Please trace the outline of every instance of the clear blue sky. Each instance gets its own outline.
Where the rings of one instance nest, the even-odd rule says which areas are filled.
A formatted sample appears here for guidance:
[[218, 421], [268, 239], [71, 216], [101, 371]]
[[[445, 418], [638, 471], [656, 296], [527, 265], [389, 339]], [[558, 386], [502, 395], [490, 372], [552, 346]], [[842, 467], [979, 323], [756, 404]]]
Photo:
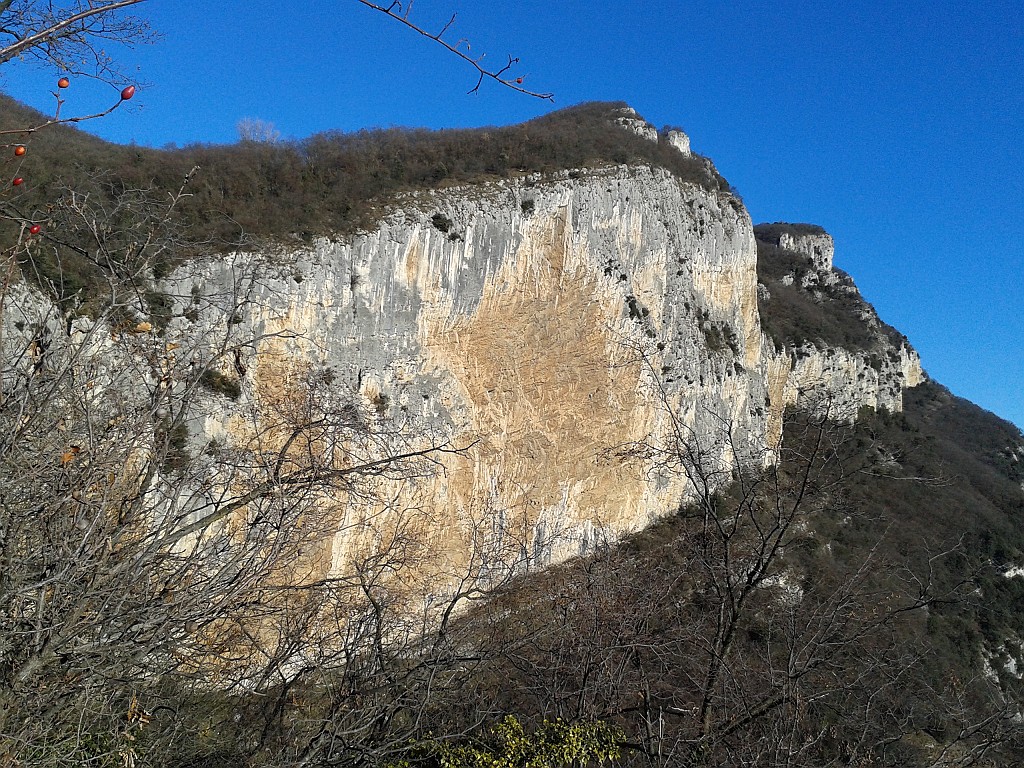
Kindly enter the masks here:
[[[711, 157], [741, 193], [755, 221], [786, 220], [821, 224], [837, 239], [837, 265], [849, 271], [883, 318], [908, 335], [931, 375], [961, 395], [1024, 426], [1024, 12], [1021, 0], [965, 2], [700, 2], [416, 0], [412, 18], [433, 29], [458, 12], [451, 38], [463, 37], [495, 64], [517, 54], [527, 85], [556, 94], [554, 106], [486, 83], [478, 95], [465, 95], [476, 79], [470, 70], [440, 49], [352, 0], [150, 0], [138, 8], [164, 37], [154, 45], [116, 53], [145, 83], [129, 108], [87, 127], [106, 138], [152, 146], [234, 140], [237, 120], [250, 116], [273, 122], [285, 137], [302, 137], [318, 131], [392, 125], [454, 127], [513, 123], [584, 100], [625, 100], [655, 125], [670, 123], [685, 126], [696, 150]], [[0, 88], [35, 106], [46, 109], [54, 75], [18, 65], [5, 68]], [[102, 107], [109, 95], [78, 81], [69, 92], [70, 106]]]

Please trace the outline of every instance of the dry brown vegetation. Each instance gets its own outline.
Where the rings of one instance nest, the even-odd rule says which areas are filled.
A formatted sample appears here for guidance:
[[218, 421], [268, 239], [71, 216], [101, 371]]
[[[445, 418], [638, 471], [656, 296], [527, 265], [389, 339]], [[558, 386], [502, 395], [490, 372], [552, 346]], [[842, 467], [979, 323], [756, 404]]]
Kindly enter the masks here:
[[[31, 182], [3, 205], [23, 219], [45, 217], [53, 193], [72, 189], [98, 203], [115, 200], [127, 190], [175, 190], [189, 176], [188, 192], [169, 223], [178, 234], [179, 248], [153, 265], [159, 275], [177, 260], [200, 254], [254, 246], [267, 239], [300, 242], [316, 236], [344, 236], [373, 225], [392, 197], [405, 191], [612, 164], [640, 163], [666, 167], [683, 180], [729, 194], [731, 188], [705, 157], [685, 157], [664, 142], [652, 143], [612, 123], [613, 111], [626, 106], [621, 103], [590, 103], [564, 109], [516, 126], [434, 131], [400, 128], [365, 130], [354, 133], [328, 132], [297, 141], [271, 142], [242, 141], [232, 145], [195, 145], [177, 149], [157, 150], [106, 143], [67, 126], [57, 126], [33, 136], [22, 174]], [[88, 237], [68, 222], [54, 221], [48, 225], [58, 255], [42, 257], [32, 268], [50, 282], [60, 273], [58, 292], [63, 296], [92, 291], [103, 278], [103, 266], [90, 257]], [[0, 130], [39, 124], [46, 118], [0, 94]], [[12, 224], [0, 221], [0, 236], [10, 236]]]
[[[719, 523], [710, 525], [701, 504], [681, 509], [678, 515], [597, 554], [525, 579], [472, 617], [482, 632], [506, 636], [505, 650], [484, 664], [467, 693], [463, 712], [512, 711], [542, 717], [611, 719], [628, 733], [627, 763], [637, 765], [893, 766], [1006, 765], [1021, 757], [1024, 741], [1014, 718], [1022, 692], [1020, 679], [1002, 666], [1021, 652], [1005, 639], [1020, 637], [1024, 579], [1003, 576], [1007, 564], [1024, 562], [1022, 471], [1006, 449], [1024, 444], [1018, 430], [931, 383], [910, 392], [907, 414], [866, 413], [856, 427], [829, 426], [825, 448], [804, 415], [789, 414], [782, 464], [765, 476], [747, 478], [710, 500]], [[767, 483], [771, 491], [758, 501], [756, 483]], [[773, 541], [781, 550], [764, 556]]]
[[[1010, 662], [1022, 664], [1024, 580], [1006, 573], [1024, 562], [1024, 440], [1019, 431], [930, 383], [908, 392], [905, 414], [865, 413], [855, 428], [791, 413], [779, 464], [767, 468], [759, 455], [736, 467], [709, 464], [705, 436], [688, 435], [665, 455], [665, 471], [686, 473], [697, 499], [648, 531], [546, 572], [496, 575], [472, 562], [450, 602], [413, 615], [394, 574], [421, 556], [399, 526], [362, 531], [379, 542], [345, 572], [311, 583], [285, 584], [282, 575], [309, 555], [309, 528], [321, 544], [338, 531], [322, 500], [340, 491], [373, 503], [371, 479], [384, 473], [407, 478], [437, 470], [438, 444], [415, 450], [416, 435], [368, 428], [374, 418], [312, 371], [289, 417], [238, 446], [190, 443], [188, 424], [209, 397], [238, 397], [240, 383], [220, 369], [232, 350], [251, 341], [230, 320], [190, 346], [170, 350], [157, 333], [166, 303], [150, 282], [182, 258], [261, 242], [347, 235], [371, 224], [389, 198], [407, 190], [615, 163], [651, 163], [724, 195], [732, 192], [710, 163], [643, 140], [610, 124], [614, 104], [589, 104], [508, 128], [432, 132], [400, 129], [321, 135], [298, 141], [156, 150], [115, 146], [60, 125], [34, 135], [22, 169], [31, 183], [4, 197], [0, 227], [11, 275], [15, 262], [63, 302], [5, 335], [0, 416], [0, 765], [311, 766], [437, 765], [436, 754], [409, 748], [427, 740], [477, 744], [510, 712], [540, 732], [546, 719], [620, 726], [625, 763], [640, 766], [987, 766], [1012, 764], [1024, 754], [1018, 713], [1024, 692]], [[761, 316], [779, 345], [834, 344], [872, 350], [878, 338], [859, 316], [865, 306], [845, 279], [821, 295], [779, 281], [808, 263], [777, 245], [778, 228], [760, 238], [759, 278], [772, 289]], [[110, 327], [120, 332], [108, 346], [133, 384], [130, 398], [103, 379], [109, 361], [96, 352]], [[36, 125], [43, 117], [0, 96], [0, 130]], [[46, 249], [24, 247], [13, 232], [25, 219], [46, 221]], [[368, 448], [326, 463], [322, 443]], [[319, 656], [308, 650], [327, 613], [333, 618]], [[85, 311], [104, 322], [76, 326]], [[16, 301], [8, 282], [0, 299]]]
[[[855, 351], [883, 351], [885, 340], [899, 346], [906, 342], [905, 337], [895, 329], [881, 322], [873, 325], [865, 321], [864, 314], [875, 312], [858, 292], [851, 277], [841, 270], [833, 268], [839, 280], [834, 284], [817, 283], [809, 288], [802, 287], [800, 279], [814, 268], [807, 256], [778, 246], [778, 235], [782, 232], [793, 234], [820, 234], [825, 231], [813, 225], [775, 224], [755, 226], [758, 257], [757, 270], [759, 282], [768, 288], [770, 298], [759, 296], [758, 306], [763, 328], [779, 349], [798, 347], [807, 343], [820, 347], [841, 347]], [[793, 278], [788, 286], [782, 278]]]

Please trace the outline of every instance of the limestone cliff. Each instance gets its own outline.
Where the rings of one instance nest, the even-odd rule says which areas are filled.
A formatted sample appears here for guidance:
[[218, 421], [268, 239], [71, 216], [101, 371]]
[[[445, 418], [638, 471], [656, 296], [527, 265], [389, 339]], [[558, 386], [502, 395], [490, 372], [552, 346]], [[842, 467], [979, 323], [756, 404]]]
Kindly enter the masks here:
[[[446, 459], [443, 473], [395, 484], [385, 495], [408, 508], [432, 510], [435, 534], [452, 543], [446, 557], [462, 558], [484, 520], [489, 546], [541, 564], [587, 551], [596, 541], [619, 538], [676, 508], [690, 494], [689, 481], [678, 460], [683, 442], [698, 449], [705, 463], [724, 478], [737, 458], [770, 461], [785, 407], [800, 401], [826, 403], [839, 418], [852, 418], [861, 406], [900, 410], [902, 390], [922, 380], [916, 353], [874, 330], [866, 347], [779, 341], [764, 335], [760, 308], [778, 303], [772, 292], [781, 287], [806, 292], [812, 305], [822, 290], [857, 293], [851, 282], [832, 268], [832, 239], [820, 231], [809, 237], [786, 231], [773, 247], [800, 264], [776, 282], [758, 283], [758, 245], [749, 216], [737, 197], [680, 180], [664, 169], [645, 166], [608, 166], [412, 193], [395, 201], [374, 230], [341, 240], [319, 239], [307, 247], [198, 263], [173, 275], [166, 287], [177, 295], [233, 297], [218, 310], [257, 342], [235, 353], [242, 391], [241, 407], [221, 397], [199, 431], [229, 443], [238, 436], [237, 408], [258, 412], [299, 384], [298, 371], [326, 371], [335, 390], [353, 396], [376, 427], [385, 431], [401, 423], [465, 448]], [[631, 113], [621, 115], [623, 128], [657, 141], [657, 132]], [[333, 567], [341, 567], [350, 544], [341, 536], [334, 544]], [[689, 153], [686, 135], [673, 130], [670, 144]], [[240, 293], [236, 277], [241, 273], [259, 275]], [[878, 322], [865, 303], [860, 325]]]

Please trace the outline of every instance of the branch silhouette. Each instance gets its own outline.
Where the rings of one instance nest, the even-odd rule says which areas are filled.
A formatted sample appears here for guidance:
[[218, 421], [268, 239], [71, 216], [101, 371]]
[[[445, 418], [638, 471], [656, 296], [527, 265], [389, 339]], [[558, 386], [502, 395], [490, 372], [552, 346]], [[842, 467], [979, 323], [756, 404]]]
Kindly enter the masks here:
[[470, 48], [469, 42], [462, 37], [453, 44], [445, 40], [444, 36], [451, 28], [456, 18], [455, 12], [438, 33], [432, 33], [410, 19], [413, 4], [412, 0], [404, 3], [394, 0], [387, 5], [380, 5], [369, 0], [358, 0], [362, 5], [382, 13], [420, 34], [435, 42], [469, 64], [477, 71], [478, 77], [476, 84], [467, 93], [477, 93], [486, 78], [490, 78], [502, 85], [520, 93], [543, 100], [554, 101], [554, 93], [533, 91], [523, 86], [523, 76], [513, 77], [509, 74], [514, 66], [520, 62], [519, 58], [510, 55], [506, 64], [498, 69], [489, 69], [483, 65], [484, 53], [475, 58], [459, 48], [464, 45], [467, 52]]

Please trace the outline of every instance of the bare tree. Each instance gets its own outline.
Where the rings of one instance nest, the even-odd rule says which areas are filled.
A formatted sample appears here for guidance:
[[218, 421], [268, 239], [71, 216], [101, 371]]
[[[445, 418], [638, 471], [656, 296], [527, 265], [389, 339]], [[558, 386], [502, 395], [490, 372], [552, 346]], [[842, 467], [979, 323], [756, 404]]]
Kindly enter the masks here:
[[[244, 397], [240, 351], [264, 343], [235, 322], [259, 273], [247, 267], [224, 295], [166, 295], [152, 279], [152, 262], [179, 246], [172, 211], [187, 192], [187, 183], [168, 199], [155, 190], [124, 190], [106, 200], [68, 189], [51, 207], [62, 240], [27, 239], [6, 255], [0, 305], [0, 538], [4, 560], [0, 583], [0, 730], [9, 758], [47, 766], [91, 758], [101, 763], [134, 759], [137, 749], [165, 748], [181, 736], [179, 710], [211, 686], [227, 693], [291, 687], [313, 671], [344, 662], [343, 675], [356, 675], [364, 653], [393, 660], [440, 615], [435, 606], [415, 620], [415, 600], [397, 587], [426, 555], [416, 555], [423, 517], [381, 507], [374, 484], [430, 475], [453, 447], [409, 426], [380, 424], [324, 371], [306, 370], [283, 399]], [[60, 305], [19, 276], [18, 261], [31, 272], [46, 250], [51, 265], [73, 252], [99, 267], [104, 282]], [[209, 439], [197, 425], [236, 397], [232, 439]], [[340, 535], [368, 544], [350, 566], [332, 568], [330, 542]], [[47, 288], [50, 270], [37, 268], [35, 283]]]
[[[0, 66], [16, 58], [31, 58], [52, 65], [61, 73], [80, 74], [116, 82], [125, 79], [104, 47], [112, 43], [134, 45], [153, 39], [153, 34], [145, 19], [124, 12], [147, 0], [63, 0], [59, 2], [38, 3], [31, 0], [0, 0]], [[478, 75], [477, 83], [469, 92], [476, 92], [486, 78], [526, 95], [551, 100], [552, 94], [532, 91], [524, 86], [524, 77], [512, 71], [520, 59], [510, 56], [505, 64], [495, 69], [484, 65], [485, 55], [471, 55], [469, 42], [463, 37], [451, 42], [445, 39], [451, 32], [456, 19], [455, 13], [440, 30], [431, 33], [412, 18], [412, 2], [373, 3], [368, 0], [357, 0], [360, 4], [382, 13], [435, 42], [474, 68]]]
[[[184, 755], [289, 753], [302, 764], [387, 755], [419, 728], [454, 666], [471, 663], [448, 628], [463, 606], [496, 583], [480, 548], [471, 546], [469, 561], [445, 571], [422, 549], [423, 514], [388, 507], [376, 494], [376, 483], [431, 474], [455, 447], [407, 426], [381, 427], [321, 371], [307, 370], [286, 402], [246, 401], [232, 441], [209, 440], [197, 426], [218, 403], [242, 395], [244, 353], [262, 343], [236, 323], [257, 273], [246, 268], [226, 295], [174, 296], [154, 280], [154, 266], [173, 262], [184, 243], [175, 226], [175, 210], [188, 194], [188, 178], [172, 193], [93, 179], [93, 188], [54, 189], [45, 214], [49, 232], [8, 198], [1, 215], [20, 224], [18, 238], [0, 249], [0, 550], [0, 764], [131, 765], [141, 756], [155, 764]], [[144, 22], [123, 12], [140, 1], [40, 3], [0, 1], [0, 64], [28, 56], [67, 72], [116, 81], [120, 75], [102, 49], [105, 41], [138, 42], [150, 34]], [[17, 131], [19, 141], [55, 124], [103, 117], [132, 95], [128, 91], [107, 111], [67, 117], [60, 83], [52, 118]], [[362, 542], [356, 559], [332, 569], [329, 543], [340, 535]], [[66, 280], [70, 260], [90, 264], [95, 284], [71, 287]], [[409, 587], [408, 574], [425, 565], [447, 588]], [[314, 702], [313, 718], [296, 713], [296, 695]], [[228, 735], [222, 740], [201, 736], [212, 725]]]
[[237, 124], [236, 128], [241, 141], [246, 142], [267, 143], [272, 144], [278, 142], [281, 137], [281, 133], [271, 122], [256, 118], [247, 117], [241, 119]]
[[678, 423], [679, 444], [637, 445], [629, 450], [658, 455], [688, 477], [693, 496], [673, 517], [626, 542], [558, 568], [499, 599], [471, 619], [505, 642], [479, 674], [491, 687], [480, 685], [469, 709], [508, 711], [572, 720], [611, 719], [627, 732], [628, 763], [670, 766], [729, 765], [800, 766], [879, 765], [970, 766], [1020, 736], [1016, 704], [991, 677], [936, 679], [927, 669], [931, 654], [925, 626], [930, 611], [947, 602], [965, 600], [973, 589], [969, 572], [951, 581], [937, 574], [959, 572], [958, 542], [895, 557], [880, 530], [875, 547], [840, 550], [842, 537], [833, 543], [827, 532], [874, 525], [846, 501], [849, 484], [880, 468], [849, 427], [819, 414], [790, 414], [784, 441], [771, 450], [772, 462], [743, 450], [728, 422], [699, 434]]
[[64, 0], [42, 3], [31, 0], [0, 0], [0, 66], [18, 58], [31, 58], [55, 67], [61, 73], [85, 75], [115, 82], [124, 80], [105, 48], [112, 43], [134, 45], [151, 39], [152, 35], [147, 21], [124, 12], [146, 0]]

